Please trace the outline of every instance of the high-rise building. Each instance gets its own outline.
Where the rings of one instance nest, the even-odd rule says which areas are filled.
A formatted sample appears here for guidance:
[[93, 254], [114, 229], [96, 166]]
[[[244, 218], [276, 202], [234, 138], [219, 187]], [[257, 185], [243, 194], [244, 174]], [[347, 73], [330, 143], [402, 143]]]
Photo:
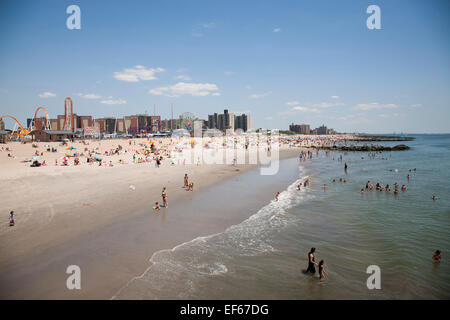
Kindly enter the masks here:
[[311, 130], [310, 129], [310, 125], [308, 124], [295, 125], [293, 122], [289, 127], [289, 130], [296, 133], [303, 134], [310, 134]]
[[230, 130], [234, 131], [235, 123], [235, 115], [231, 113], [229, 113], [227, 109], [225, 109], [223, 114], [219, 114], [218, 117], [218, 122], [217, 129], [224, 131], [229, 130]]
[[328, 130], [326, 126], [323, 125], [317, 128], [317, 134], [320, 135], [324, 135], [328, 134]]
[[235, 130], [237, 129], [241, 129], [245, 132], [251, 129], [251, 124], [250, 115], [243, 114], [239, 116], [236, 116], [235, 119]]
[[219, 114], [215, 113], [212, 115], [208, 115], [208, 128], [213, 129], [217, 129], [218, 127], [218, 115]]

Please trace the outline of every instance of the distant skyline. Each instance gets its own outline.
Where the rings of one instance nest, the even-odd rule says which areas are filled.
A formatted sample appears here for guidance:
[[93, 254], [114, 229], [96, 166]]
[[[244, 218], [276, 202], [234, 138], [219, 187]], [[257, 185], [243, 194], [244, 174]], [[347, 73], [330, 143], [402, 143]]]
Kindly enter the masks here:
[[[122, 117], [126, 115], [147, 113], [151, 116], [156, 103], [156, 114], [164, 118], [171, 118], [170, 105], [174, 104], [174, 116], [190, 111], [202, 119], [215, 112], [248, 113], [252, 118], [252, 127], [287, 130], [291, 123], [308, 123], [315, 129], [323, 124], [340, 132], [396, 133], [450, 133], [450, 42], [450, 0], [345, 1], [162, 1], [127, 1], [74, 0], [48, 1], [2, 0], [0, 6], [0, 115], [11, 114], [26, 126], [26, 118], [31, 118], [37, 106], [44, 106], [52, 118], [64, 113], [64, 100], [68, 95], [74, 100], [74, 113], [82, 115]], [[368, 5], [378, 5], [381, 10], [381, 30], [369, 30], [366, 26]], [[66, 8], [77, 4], [81, 10], [81, 30], [68, 30]], [[13, 123], [6, 119], [7, 126], [12, 127]]]

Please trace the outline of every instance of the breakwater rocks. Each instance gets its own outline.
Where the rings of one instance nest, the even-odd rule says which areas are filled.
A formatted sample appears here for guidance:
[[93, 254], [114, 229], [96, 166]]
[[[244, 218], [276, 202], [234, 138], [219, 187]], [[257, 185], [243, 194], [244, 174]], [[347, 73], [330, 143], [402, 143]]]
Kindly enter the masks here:
[[312, 148], [324, 150], [337, 151], [345, 151], [366, 152], [388, 151], [395, 151], [410, 150], [409, 146], [402, 144], [400, 144], [392, 147], [386, 146], [371, 145], [353, 146], [312, 146]]

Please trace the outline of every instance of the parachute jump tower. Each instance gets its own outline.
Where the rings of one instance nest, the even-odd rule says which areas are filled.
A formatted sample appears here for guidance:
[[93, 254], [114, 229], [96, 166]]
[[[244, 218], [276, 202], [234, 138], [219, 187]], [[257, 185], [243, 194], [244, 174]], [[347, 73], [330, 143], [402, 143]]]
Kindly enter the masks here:
[[[74, 132], [75, 132], [75, 127], [73, 109], [73, 102], [71, 98], [70, 97], [66, 97], [64, 104], [65, 108], [65, 114], [64, 121], [63, 130]], [[69, 111], [69, 103], [70, 105], [70, 114]]]

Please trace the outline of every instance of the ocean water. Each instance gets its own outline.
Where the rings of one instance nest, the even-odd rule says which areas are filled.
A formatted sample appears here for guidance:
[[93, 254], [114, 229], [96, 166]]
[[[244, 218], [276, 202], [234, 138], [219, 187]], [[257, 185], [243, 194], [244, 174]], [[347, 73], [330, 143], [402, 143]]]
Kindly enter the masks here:
[[[114, 296], [120, 299], [450, 299], [450, 135], [416, 135], [416, 140], [404, 143], [412, 148], [407, 151], [385, 152], [372, 159], [365, 153], [320, 153], [311, 160], [290, 159], [281, 161], [281, 174], [272, 178], [287, 185], [279, 197], [279, 201], [272, 201], [248, 214], [248, 219], [217, 234], [195, 239], [168, 250], [157, 252], [150, 259], [149, 268], [142, 275], [132, 280]], [[316, 261], [324, 259], [328, 278], [322, 281], [301, 271], [307, 267], [307, 253], [311, 247], [316, 247]], [[396, 195], [392, 192], [366, 191], [363, 195], [359, 192], [367, 180], [390, 185], [392, 189], [395, 182], [407, 185], [407, 190]], [[378, 265], [381, 271], [381, 289], [368, 290], [366, 283], [368, 276], [366, 270], [369, 265]], [[442, 251], [442, 263], [435, 263], [430, 259], [437, 248]], [[310, 178], [311, 186], [297, 191], [297, 184]], [[348, 163], [348, 170], [344, 173], [344, 162]], [[323, 184], [327, 184], [327, 190], [323, 191]], [[341, 154], [344, 161], [337, 161]], [[432, 195], [439, 198], [433, 202]], [[346, 183], [338, 181], [346, 178]]]

